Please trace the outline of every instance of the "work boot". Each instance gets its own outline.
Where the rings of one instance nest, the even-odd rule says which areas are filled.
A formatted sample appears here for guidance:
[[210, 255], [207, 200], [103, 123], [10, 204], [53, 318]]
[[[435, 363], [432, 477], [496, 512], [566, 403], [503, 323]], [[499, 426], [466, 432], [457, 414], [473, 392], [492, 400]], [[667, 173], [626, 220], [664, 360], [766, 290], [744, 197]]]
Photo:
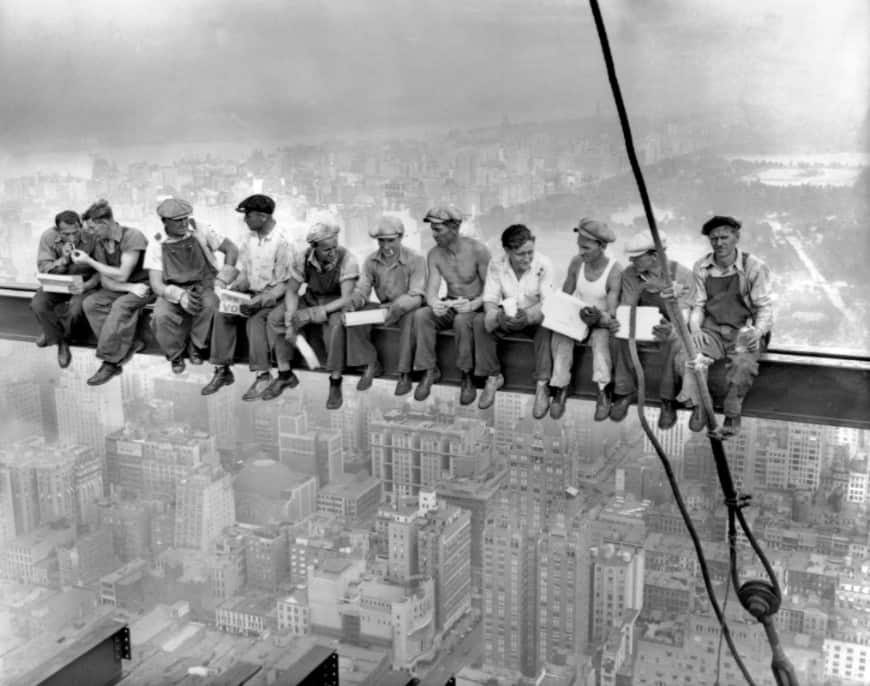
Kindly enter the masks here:
[[134, 355], [144, 350], [145, 346], [145, 342], [139, 339], [135, 339], [131, 345], [127, 352], [118, 364], [123, 365], [130, 361]]
[[611, 402], [611, 396], [609, 387], [605, 386], [604, 388], [600, 388], [597, 395], [594, 417], [594, 420], [598, 422], [603, 421], [609, 417]]
[[209, 383], [201, 389], [201, 395], [205, 396], [210, 395], [218, 391], [222, 386], [234, 384], [234, 376], [228, 366], [221, 366], [216, 368], [213, 376]]
[[692, 408], [692, 412], [689, 423], [690, 430], [694, 432], [702, 432], [707, 425], [705, 412], [703, 408], [699, 403]]
[[727, 415], [724, 420], [722, 432], [722, 436], [733, 436], [739, 434], [741, 429], [741, 419], [740, 415]]
[[123, 370], [120, 364], [104, 361], [98, 371], [85, 382], [89, 385], [94, 386], [105, 384], [115, 376], [121, 374]]
[[271, 384], [272, 378], [270, 372], [260, 372], [253, 383], [242, 396], [242, 401], [252, 401], [260, 398], [265, 390]]
[[677, 420], [677, 414], [675, 402], [671, 400], [662, 399], [658, 422], [658, 428], [662, 430], [666, 430], [673, 427]]
[[637, 400], [637, 393], [629, 393], [631, 394], [617, 396], [613, 401], [610, 407], [609, 414], [610, 419], [616, 422], [621, 422], [627, 415], [630, 405]]
[[412, 382], [410, 373], [400, 373], [395, 389], [394, 395], [398, 396], [402, 396], [410, 392], [412, 387]]
[[335, 410], [340, 408], [343, 404], [342, 387], [342, 379], [340, 376], [338, 379], [330, 378], [329, 383], [330, 385], [326, 408], [330, 410]]
[[35, 341], [35, 345], [40, 348], [47, 347], [49, 344], [45, 333], [41, 333]]
[[58, 342], [58, 350], [57, 354], [59, 367], [65, 369], [71, 364], [71, 354], [70, 347], [67, 341], [63, 340]]
[[180, 356], [170, 361], [173, 374], [180, 374], [185, 371], [186, 367], [183, 357]]
[[569, 391], [568, 385], [563, 387], [554, 387], [554, 396], [549, 409], [551, 418], [556, 419], [560, 419], [564, 414], [566, 407], [566, 403]]
[[414, 400], [421, 401], [427, 399], [430, 393], [432, 385], [440, 380], [441, 374], [438, 367], [434, 367], [434, 368], [426, 370], [422, 379], [419, 383], [414, 394]]
[[383, 370], [379, 362], [375, 361], [367, 365], [357, 384], [357, 391], [363, 391], [368, 390], [372, 385], [374, 378], [381, 375]]
[[550, 395], [551, 391], [547, 381], [538, 381], [536, 385], [536, 389], [533, 407], [533, 417], [536, 419], [541, 419], [546, 416], [550, 407], [551, 396]]
[[494, 402], [496, 393], [504, 384], [504, 378], [502, 374], [493, 375], [488, 377], [483, 391], [481, 394], [478, 405], [480, 409], [488, 409]]
[[263, 392], [261, 398], [266, 401], [276, 398], [282, 394], [285, 389], [291, 389], [296, 387], [299, 383], [298, 377], [291, 371], [283, 372], [279, 371], [278, 377], [270, 383], [268, 387]]
[[460, 404], [464, 406], [472, 404], [476, 398], [477, 392], [473, 384], [472, 374], [463, 370], [460, 385]]

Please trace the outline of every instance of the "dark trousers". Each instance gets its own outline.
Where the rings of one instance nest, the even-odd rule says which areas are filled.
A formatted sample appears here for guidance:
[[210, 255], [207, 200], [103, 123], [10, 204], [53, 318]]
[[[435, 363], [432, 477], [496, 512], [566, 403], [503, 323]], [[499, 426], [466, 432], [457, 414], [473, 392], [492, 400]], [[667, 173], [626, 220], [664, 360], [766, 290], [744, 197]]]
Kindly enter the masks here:
[[[342, 321], [342, 313], [340, 311], [330, 313], [326, 322], [322, 324], [310, 323], [298, 329], [296, 333], [301, 333], [314, 348], [320, 342], [326, 352], [326, 359], [325, 368], [331, 372], [342, 372], [345, 364], [345, 328]], [[294, 345], [285, 341], [286, 327], [284, 323], [285, 307], [283, 301], [276, 308], [269, 322], [269, 328], [279, 345], [286, 345], [288, 360], [292, 359]], [[300, 300], [300, 307], [307, 304]]]
[[96, 356], [107, 362], [118, 364], [129, 351], [137, 335], [142, 336], [141, 325], [144, 319], [141, 315], [144, 307], [155, 299], [151, 293], [143, 299], [131, 293], [120, 292], [99, 288], [84, 299], [83, 310], [88, 321], [98, 340]]
[[[251, 371], [260, 372], [270, 371], [271, 365], [269, 354], [271, 349], [275, 349], [277, 341], [268, 324], [269, 319], [280, 306], [282, 322], [283, 320], [283, 301], [273, 308], [262, 308], [247, 318], [245, 323], [248, 342], [249, 367]], [[243, 317], [215, 312], [213, 320], [211, 345], [210, 362], [216, 366], [228, 366], [234, 363], [238, 326]]]
[[416, 348], [414, 358], [414, 370], [419, 371], [431, 369], [437, 367], [436, 344], [438, 332], [452, 327], [456, 336], [458, 352], [456, 363], [457, 368], [463, 372], [472, 372], [474, 365], [474, 344], [473, 321], [477, 312], [457, 313], [451, 309], [445, 315], [436, 316], [430, 307], [424, 306], [414, 311], [414, 331], [416, 338]]
[[535, 324], [516, 332], [509, 332], [500, 328], [491, 333], [486, 331], [484, 324], [485, 314], [478, 312], [473, 321], [475, 365], [474, 374], [482, 377], [495, 376], [501, 373], [501, 365], [498, 353], [498, 342], [508, 336], [519, 336], [533, 340], [535, 363], [534, 380], [539, 381], [549, 381], [552, 371], [551, 331]]
[[[614, 371], [614, 394], [621, 396], [637, 393], [636, 371], [629, 352], [628, 340], [614, 337], [611, 340], [611, 352]], [[659, 398], [665, 400], [675, 400], [677, 393], [677, 380], [675, 376], [675, 358], [680, 347], [678, 340], [669, 339], [663, 342], [659, 342], [659, 353], [662, 359], [662, 367], [659, 391]]]
[[45, 335], [47, 344], [55, 344], [70, 337], [72, 329], [83, 316], [83, 302], [87, 294], [80, 294], [74, 295], [46, 292], [40, 289], [35, 294], [31, 301], [30, 305]]
[[[377, 351], [371, 340], [372, 325], [346, 327], [347, 345], [347, 363], [348, 367], [366, 366], [377, 361]], [[414, 310], [404, 314], [399, 320], [399, 353], [397, 371], [401, 373], [409, 373], [412, 369], [412, 361], [414, 341]], [[364, 309], [378, 309], [380, 305], [373, 303], [368, 303]]]
[[178, 304], [174, 304], [161, 297], [156, 302], [152, 317], [152, 326], [159, 345], [168, 359], [173, 360], [180, 358], [186, 350], [188, 341], [198, 349], [205, 349], [209, 343], [213, 319], [219, 303], [217, 296], [211, 288], [204, 288], [201, 294], [202, 310], [194, 315], [189, 314]]

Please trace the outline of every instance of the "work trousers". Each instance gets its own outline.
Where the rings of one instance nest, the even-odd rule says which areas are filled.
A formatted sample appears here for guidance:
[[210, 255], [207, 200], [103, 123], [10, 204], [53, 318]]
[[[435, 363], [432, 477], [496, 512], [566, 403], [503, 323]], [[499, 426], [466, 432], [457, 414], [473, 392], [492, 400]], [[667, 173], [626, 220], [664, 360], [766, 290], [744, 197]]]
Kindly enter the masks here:
[[[362, 326], [346, 327], [347, 363], [348, 367], [366, 366], [377, 362], [377, 351], [371, 340], [372, 325], [367, 325]], [[399, 353], [397, 371], [401, 373], [409, 373], [412, 369], [412, 365], [414, 342], [414, 310], [404, 314], [399, 320]], [[368, 303], [363, 309], [378, 309], [380, 305], [373, 303]]]
[[[278, 339], [273, 328], [268, 322], [276, 316], [276, 310], [281, 309], [280, 318], [283, 326], [283, 301], [274, 307], [260, 309], [248, 317], [245, 323], [248, 345], [249, 369], [255, 372], [267, 372], [271, 370], [270, 350], [275, 350], [276, 357], [280, 360], [285, 359], [289, 361], [290, 357], [287, 353], [288, 345], [282, 336]], [[213, 320], [210, 362], [216, 366], [228, 366], [233, 364], [235, 356], [237, 337], [237, 328], [243, 317], [215, 312]]]
[[214, 315], [218, 308], [219, 302], [214, 290], [210, 288], [204, 288], [201, 293], [202, 309], [196, 314], [187, 313], [179, 304], [172, 303], [162, 297], [157, 300], [153, 311], [152, 324], [155, 336], [167, 359], [174, 360], [181, 358], [185, 351], [189, 340], [192, 345], [201, 350], [208, 347]]
[[519, 331], [509, 332], [500, 328], [491, 333], [485, 330], [485, 313], [477, 313], [473, 321], [475, 361], [474, 375], [484, 377], [495, 376], [501, 373], [501, 364], [498, 354], [498, 342], [508, 336], [515, 336], [532, 339], [533, 343], [535, 362], [534, 381], [550, 381], [552, 371], [551, 331], [539, 325], [531, 325]]
[[[326, 323], [321, 324], [315, 323], [309, 323], [297, 329], [297, 333], [302, 333], [310, 344], [320, 342], [326, 350], [326, 359], [325, 368], [331, 372], [343, 372], [345, 360], [345, 328], [343, 324], [341, 311], [329, 313]], [[292, 359], [295, 346], [285, 340], [287, 328], [284, 323], [286, 308], [282, 301], [274, 310], [269, 318], [268, 325], [270, 336], [275, 339], [276, 357], [281, 360], [284, 354], [288, 363]]]
[[[637, 392], [636, 370], [630, 356], [628, 340], [614, 337], [611, 344], [611, 351], [613, 362], [614, 394], [620, 396], [629, 395]], [[670, 339], [658, 343], [659, 351], [662, 361], [659, 398], [663, 400], [675, 400], [677, 391], [677, 381], [675, 377], [675, 358], [680, 347], [678, 339]]]
[[473, 321], [477, 312], [457, 313], [451, 309], [441, 316], [436, 316], [430, 307], [424, 306], [414, 311], [414, 331], [416, 339], [416, 347], [414, 357], [414, 370], [419, 371], [432, 369], [437, 367], [436, 344], [438, 332], [452, 327], [456, 337], [458, 353], [455, 366], [461, 371], [470, 373], [474, 366], [474, 344]]
[[70, 337], [72, 329], [83, 316], [83, 302], [87, 293], [74, 295], [46, 292], [40, 289], [35, 294], [30, 303], [31, 308], [38, 321], [45, 336], [48, 345], [56, 344]]
[[83, 311], [98, 340], [96, 354], [98, 358], [117, 365], [126, 356], [137, 336], [142, 339], [144, 319], [141, 312], [145, 306], [154, 301], [154, 296], [150, 293], [143, 299], [131, 293], [114, 291], [100, 288], [86, 296], [83, 302]]
[[[589, 336], [588, 341], [592, 351], [593, 373], [592, 380], [601, 387], [605, 386], [610, 383], [612, 366], [610, 344], [610, 331], [605, 328], [593, 328]], [[567, 386], [571, 380], [571, 369], [573, 361], [575, 340], [567, 336], [553, 332], [551, 339], [553, 362], [553, 373], [551, 379], [551, 385], [560, 388]]]

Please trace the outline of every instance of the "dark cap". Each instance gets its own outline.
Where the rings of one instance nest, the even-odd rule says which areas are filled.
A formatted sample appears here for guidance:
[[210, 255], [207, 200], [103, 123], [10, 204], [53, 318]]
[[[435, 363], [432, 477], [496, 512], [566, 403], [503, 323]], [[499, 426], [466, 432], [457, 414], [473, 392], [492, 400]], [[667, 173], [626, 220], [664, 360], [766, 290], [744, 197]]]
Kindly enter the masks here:
[[583, 218], [579, 220], [578, 225], [573, 228], [573, 231], [582, 235], [587, 238], [604, 243], [610, 243], [615, 241], [615, 236], [612, 230], [604, 222], [589, 218]]
[[732, 217], [716, 215], [703, 224], [701, 234], [707, 236], [711, 233], [713, 229], [724, 226], [738, 231], [742, 225], [739, 221]]
[[244, 199], [236, 208], [236, 212], [260, 212], [271, 215], [274, 211], [275, 207], [275, 201], [268, 196], [260, 194], [255, 194]]

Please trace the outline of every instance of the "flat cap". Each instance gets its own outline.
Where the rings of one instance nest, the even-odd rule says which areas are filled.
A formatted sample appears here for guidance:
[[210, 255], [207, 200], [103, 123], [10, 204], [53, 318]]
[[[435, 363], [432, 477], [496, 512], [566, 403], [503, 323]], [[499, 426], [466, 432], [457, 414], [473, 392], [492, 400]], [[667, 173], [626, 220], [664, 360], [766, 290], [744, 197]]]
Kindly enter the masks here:
[[330, 239], [338, 235], [340, 231], [340, 227], [335, 223], [327, 221], [322, 221], [314, 224], [309, 230], [306, 236], [306, 241], [311, 244]]
[[381, 217], [376, 226], [369, 229], [369, 235], [373, 238], [392, 238], [404, 235], [404, 224], [398, 217], [386, 215]]
[[236, 208], [236, 212], [260, 212], [271, 215], [274, 211], [275, 207], [275, 202], [271, 197], [260, 194], [254, 194], [244, 199]]
[[164, 200], [158, 205], [156, 210], [159, 217], [163, 219], [174, 220], [182, 219], [190, 216], [193, 211], [192, 205], [186, 201], [181, 199], [171, 197]]
[[713, 229], [723, 226], [737, 230], [741, 229], [742, 223], [732, 217], [716, 215], [703, 224], [701, 233], [705, 236], [709, 236]]
[[452, 205], [441, 205], [429, 209], [422, 221], [432, 224], [444, 223], [450, 221], [461, 222], [463, 219], [462, 213], [459, 209]]
[[573, 231], [578, 233], [588, 238], [606, 243], [610, 243], [615, 241], [615, 236], [612, 230], [604, 222], [589, 218], [581, 218]]
[[[651, 234], [647, 231], [641, 231], [630, 237], [625, 246], [625, 252], [628, 257], [638, 257], [650, 251], [655, 250], [655, 245]], [[667, 248], [667, 239], [665, 235], [660, 233], [660, 239], [663, 247]]]

